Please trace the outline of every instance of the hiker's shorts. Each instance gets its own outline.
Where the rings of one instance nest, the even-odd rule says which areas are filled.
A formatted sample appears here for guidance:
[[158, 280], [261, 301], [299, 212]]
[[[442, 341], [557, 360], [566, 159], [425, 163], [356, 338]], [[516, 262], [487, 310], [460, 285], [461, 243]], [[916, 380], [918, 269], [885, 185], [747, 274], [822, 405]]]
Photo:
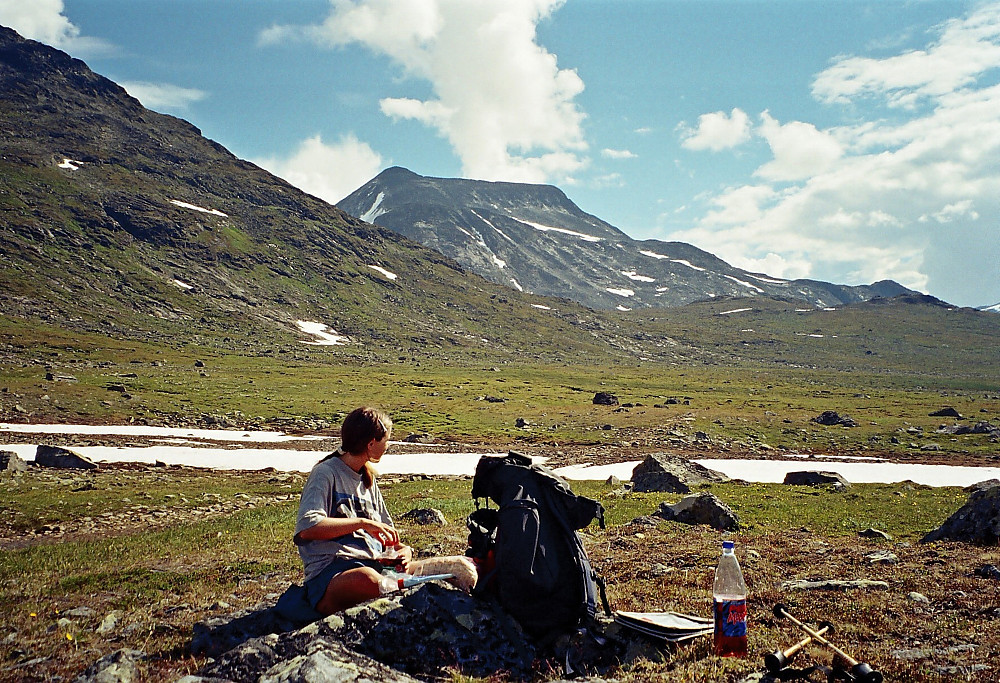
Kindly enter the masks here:
[[377, 572], [381, 572], [382, 566], [379, 561], [349, 558], [333, 560], [319, 575], [305, 582], [306, 595], [310, 605], [315, 608], [323, 597], [330, 581], [336, 576], [348, 570], [361, 567], [371, 567]]

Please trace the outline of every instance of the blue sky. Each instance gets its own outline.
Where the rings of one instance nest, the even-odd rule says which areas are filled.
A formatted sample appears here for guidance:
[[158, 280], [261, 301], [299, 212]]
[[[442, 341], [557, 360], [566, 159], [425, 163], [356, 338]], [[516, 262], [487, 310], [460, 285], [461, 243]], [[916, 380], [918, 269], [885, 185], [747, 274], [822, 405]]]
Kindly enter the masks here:
[[421, 175], [554, 183], [582, 208], [637, 238], [686, 241], [741, 267], [785, 278], [805, 277], [854, 285], [888, 278], [959, 305], [982, 306], [1000, 300], [1000, 2], [807, 0], [0, 0], [0, 22], [77, 56], [156, 110], [186, 118], [233, 152], [334, 203], [389, 165], [404, 166]]

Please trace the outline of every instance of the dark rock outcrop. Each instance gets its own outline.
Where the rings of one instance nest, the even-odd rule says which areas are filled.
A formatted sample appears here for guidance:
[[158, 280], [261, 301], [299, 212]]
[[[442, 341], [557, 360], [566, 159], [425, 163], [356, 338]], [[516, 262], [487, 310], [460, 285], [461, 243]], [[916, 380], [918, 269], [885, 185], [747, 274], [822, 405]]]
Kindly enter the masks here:
[[949, 406], [930, 413], [929, 412], [929, 416], [936, 417], [950, 417], [958, 419], [963, 419], [963, 417], [958, 410], [953, 407]]
[[710, 483], [724, 482], [730, 480], [723, 474], [705, 467], [697, 463], [669, 453], [655, 453], [650, 455], [641, 463], [634, 468], [631, 479], [633, 492], [652, 492], [689, 493], [692, 486]]
[[922, 542], [945, 540], [962, 541], [985, 546], [995, 546], [1000, 540], [1000, 485], [973, 491], [965, 505], [948, 518], [941, 526], [924, 536]]
[[707, 492], [702, 492], [684, 498], [673, 506], [663, 502], [654, 514], [667, 520], [693, 525], [704, 524], [716, 529], [725, 530], [737, 530], [740, 526], [739, 517], [732, 509], [712, 494]]
[[807, 485], [812, 486], [828, 484], [833, 484], [837, 486], [846, 487], [850, 485], [848, 481], [839, 473], [828, 471], [797, 471], [795, 472], [788, 472], [784, 478], [783, 483], [787, 485]]
[[812, 421], [825, 426], [834, 426], [857, 427], [857, 422], [853, 419], [849, 417], [840, 415], [835, 411], [829, 410], [812, 419]]
[[97, 469], [98, 465], [87, 458], [68, 449], [46, 445], [37, 445], [35, 460], [36, 465], [55, 468], [80, 469]]
[[595, 405], [606, 405], [610, 406], [619, 404], [619, 399], [615, 394], [608, 392], [597, 392], [594, 396], [592, 402]]

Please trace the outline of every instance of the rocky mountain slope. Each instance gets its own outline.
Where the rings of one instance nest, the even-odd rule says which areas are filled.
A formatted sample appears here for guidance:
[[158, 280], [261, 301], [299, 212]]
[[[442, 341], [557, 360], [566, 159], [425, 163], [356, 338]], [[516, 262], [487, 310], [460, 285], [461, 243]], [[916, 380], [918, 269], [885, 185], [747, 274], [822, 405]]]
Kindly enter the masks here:
[[711, 254], [686, 243], [654, 240], [636, 241], [612, 225], [584, 212], [554, 186], [423, 177], [397, 166], [384, 171], [338, 204], [347, 213], [393, 230], [429, 246], [489, 280], [523, 291], [566, 298], [594, 308], [629, 308], [655, 306], [676, 306], [710, 298], [767, 296], [799, 299], [820, 308], [913, 292], [892, 281], [884, 281], [866, 286], [848, 286], [810, 280], [783, 280], [738, 269]]
[[[623, 343], [613, 323], [595, 322], [594, 313], [578, 306], [563, 306], [559, 315], [542, 316], [531, 304], [539, 299], [500, 288], [460, 268], [455, 262], [394, 232], [358, 220], [232, 154], [185, 121], [148, 110], [115, 83], [91, 71], [83, 62], [0, 26], [0, 308], [4, 315], [139, 339], [211, 344], [263, 353], [281, 346], [298, 349], [324, 339], [310, 332], [323, 331], [358, 354], [376, 352], [385, 358], [412, 348], [491, 353], [546, 346], [556, 353], [619, 353]], [[559, 348], [538, 341], [559, 334]], [[601, 336], [586, 329], [600, 324]]]

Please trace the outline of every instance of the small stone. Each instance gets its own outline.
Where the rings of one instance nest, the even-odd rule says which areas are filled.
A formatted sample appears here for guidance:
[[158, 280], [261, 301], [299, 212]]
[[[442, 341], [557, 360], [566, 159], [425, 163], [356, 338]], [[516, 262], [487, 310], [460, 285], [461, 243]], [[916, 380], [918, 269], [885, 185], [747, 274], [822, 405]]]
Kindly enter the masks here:
[[922, 604], [930, 604], [930, 600], [924, 595], [918, 592], [913, 591], [908, 593], [908, 599], [914, 602]]

